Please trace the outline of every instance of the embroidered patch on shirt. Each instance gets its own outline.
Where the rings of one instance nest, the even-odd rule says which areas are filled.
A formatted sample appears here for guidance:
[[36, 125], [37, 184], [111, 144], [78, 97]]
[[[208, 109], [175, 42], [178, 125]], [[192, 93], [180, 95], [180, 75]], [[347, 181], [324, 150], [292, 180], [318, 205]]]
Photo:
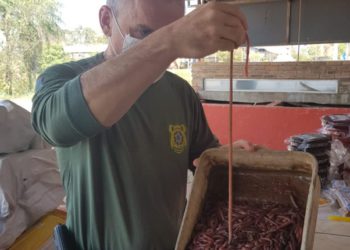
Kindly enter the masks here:
[[186, 137], [187, 129], [185, 125], [181, 124], [182, 125], [171, 125], [169, 126], [170, 138], [170, 144], [171, 148], [175, 153], [180, 154], [184, 151], [187, 145], [187, 141]]

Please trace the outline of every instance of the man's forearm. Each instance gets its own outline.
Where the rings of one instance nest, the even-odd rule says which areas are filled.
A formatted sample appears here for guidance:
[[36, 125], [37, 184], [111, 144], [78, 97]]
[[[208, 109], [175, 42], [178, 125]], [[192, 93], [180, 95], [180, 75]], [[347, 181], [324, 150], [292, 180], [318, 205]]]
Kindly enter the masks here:
[[83, 74], [81, 78], [82, 87], [84, 96], [92, 113], [101, 124], [107, 127], [112, 125], [116, 122], [124, 115], [140, 96], [167, 67], [170, 63], [178, 57], [195, 58], [199, 58], [213, 53], [219, 50], [232, 50], [245, 42], [247, 25], [244, 16], [237, 7], [229, 4], [212, 2], [198, 8], [186, 16], [162, 28], [143, 40], [141, 43], [116, 58], [109, 60], [98, 66]]
[[117, 57], [110, 59], [81, 75], [81, 81], [83, 94], [92, 113], [99, 122], [107, 128], [117, 122], [130, 108], [142, 94], [168, 66], [176, 58], [171, 48], [171, 42], [166, 39], [160, 30], [144, 40], [139, 44]]

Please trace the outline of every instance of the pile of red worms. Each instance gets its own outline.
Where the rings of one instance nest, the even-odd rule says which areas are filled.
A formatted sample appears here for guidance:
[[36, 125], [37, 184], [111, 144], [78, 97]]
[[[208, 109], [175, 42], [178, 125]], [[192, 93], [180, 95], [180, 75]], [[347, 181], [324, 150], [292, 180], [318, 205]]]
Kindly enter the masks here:
[[228, 233], [227, 202], [214, 202], [216, 203], [206, 204], [203, 213], [198, 222], [194, 230], [192, 238], [187, 248], [188, 250], [231, 249], [241, 249], [239, 250], [258, 249], [268, 250], [275, 249], [290, 249], [288, 250], [300, 249], [302, 237], [304, 217], [300, 210], [291, 206], [286, 206], [270, 203], [256, 205], [242, 204], [233, 206], [232, 219], [232, 240], [230, 246], [228, 243]]

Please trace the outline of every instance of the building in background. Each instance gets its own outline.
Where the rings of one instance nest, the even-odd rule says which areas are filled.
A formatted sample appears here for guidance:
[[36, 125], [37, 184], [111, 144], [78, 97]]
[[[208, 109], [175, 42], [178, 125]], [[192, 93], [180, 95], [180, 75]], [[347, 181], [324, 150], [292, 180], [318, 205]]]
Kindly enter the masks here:
[[105, 51], [106, 47], [107, 49], [107, 44], [76, 44], [78, 45], [74, 45], [64, 46], [64, 52], [73, 60], [78, 60], [89, 57], [101, 52]]

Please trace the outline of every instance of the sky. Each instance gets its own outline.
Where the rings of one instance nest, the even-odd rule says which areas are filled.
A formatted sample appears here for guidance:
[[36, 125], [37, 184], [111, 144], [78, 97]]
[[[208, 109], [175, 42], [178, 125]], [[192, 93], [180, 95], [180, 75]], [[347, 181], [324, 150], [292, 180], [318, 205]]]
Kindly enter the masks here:
[[99, 24], [98, 17], [99, 8], [104, 4], [105, 4], [105, 0], [59, 0], [62, 6], [61, 11], [62, 15], [61, 16], [63, 22], [62, 24], [62, 28], [69, 29], [73, 29], [80, 26], [88, 27], [92, 28], [98, 32], [101, 32]]
[[99, 24], [98, 15], [99, 10], [102, 5], [105, 4], [106, 0], [58, 0], [62, 5], [61, 11], [62, 13], [61, 17], [63, 21], [62, 28], [69, 29], [73, 29], [80, 26], [89, 27], [93, 28], [96, 32], [101, 32]]

